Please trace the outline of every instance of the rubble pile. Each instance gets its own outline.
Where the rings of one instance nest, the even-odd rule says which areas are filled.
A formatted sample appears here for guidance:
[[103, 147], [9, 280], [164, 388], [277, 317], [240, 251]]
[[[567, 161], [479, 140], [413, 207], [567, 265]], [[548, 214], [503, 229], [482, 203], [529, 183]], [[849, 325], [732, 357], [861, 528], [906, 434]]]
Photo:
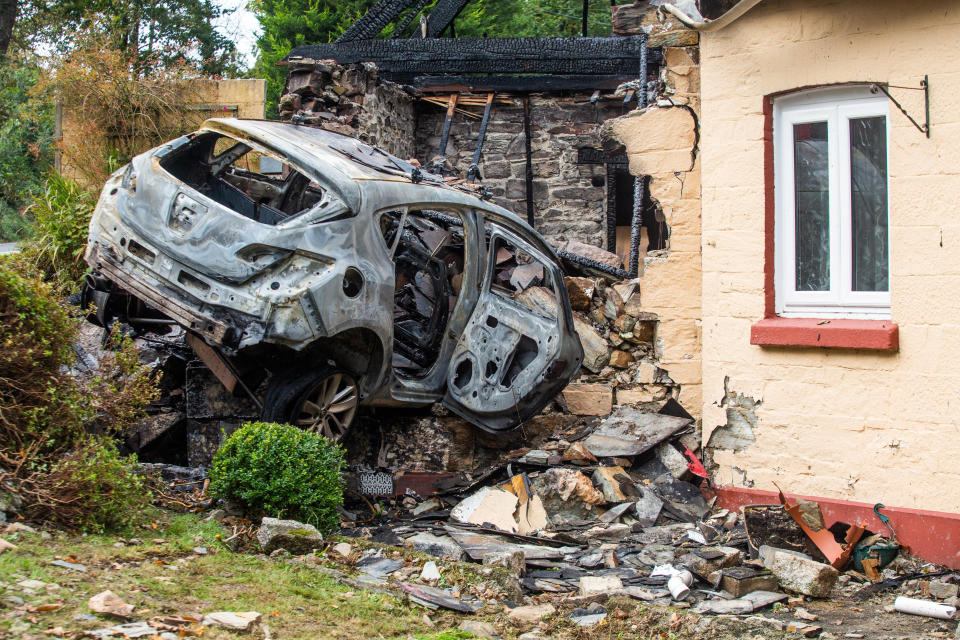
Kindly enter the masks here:
[[[664, 370], [658, 367], [656, 340], [657, 315], [642, 310], [640, 279], [613, 282], [601, 277], [571, 277], [564, 278], [574, 314], [574, 324], [584, 350], [584, 359], [580, 375], [564, 391], [563, 400], [569, 412], [576, 415], [608, 415], [614, 406], [656, 403], [677, 395], [679, 388]], [[565, 251], [578, 253], [596, 261], [619, 260], [615, 254], [575, 242], [564, 244]]]
[[[511, 618], [533, 624], [543, 612], [573, 606], [569, 619], [579, 626], [599, 624], [608, 613], [603, 604], [612, 598], [624, 598], [689, 609], [693, 615], [730, 617], [808, 637], [833, 637], [807, 608], [818, 599], [866, 598], [896, 588], [902, 596], [918, 595], [946, 608], [956, 605], [958, 576], [883, 550], [898, 549], [892, 530], [887, 537], [841, 523], [827, 529], [816, 503], [754, 505], [737, 512], [715, 507], [701, 492], [702, 465], [682, 441], [691, 435], [694, 423], [673, 400], [660, 403], [661, 411], [621, 405], [603, 420], [578, 421], [540, 440], [539, 448], [513, 450], [479, 474], [448, 474], [436, 483], [433, 494], [421, 494], [410, 487], [381, 498], [371, 520], [366, 520], [361, 508], [347, 510], [344, 534], [403, 547], [450, 562], [470, 561], [506, 570], [515, 580], [485, 595], [461, 586], [438, 587], [434, 578], [450, 570], [433, 562], [411, 567], [399, 562], [394, 569], [381, 560], [359, 561], [356, 566], [367, 580], [398, 588], [431, 606], [463, 611], [478, 610], [485, 604], [506, 606]], [[373, 562], [373, 575], [364, 567]], [[663, 453], [669, 448], [678, 458]]]

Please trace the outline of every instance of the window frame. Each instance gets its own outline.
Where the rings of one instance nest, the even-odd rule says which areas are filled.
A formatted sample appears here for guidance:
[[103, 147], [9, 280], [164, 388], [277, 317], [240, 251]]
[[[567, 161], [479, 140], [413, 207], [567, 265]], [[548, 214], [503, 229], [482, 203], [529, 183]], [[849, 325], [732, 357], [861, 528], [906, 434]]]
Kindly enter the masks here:
[[[774, 270], [775, 313], [783, 318], [824, 318], [891, 319], [890, 291], [870, 292], [852, 290], [852, 202], [850, 137], [849, 120], [884, 116], [887, 154], [887, 254], [888, 284], [890, 280], [890, 129], [889, 106], [885, 95], [871, 93], [867, 85], [815, 89], [776, 98], [773, 102], [774, 205], [775, 209]], [[796, 225], [794, 124], [827, 121], [828, 139], [830, 261], [830, 289], [826, 291], [796, 291]]]

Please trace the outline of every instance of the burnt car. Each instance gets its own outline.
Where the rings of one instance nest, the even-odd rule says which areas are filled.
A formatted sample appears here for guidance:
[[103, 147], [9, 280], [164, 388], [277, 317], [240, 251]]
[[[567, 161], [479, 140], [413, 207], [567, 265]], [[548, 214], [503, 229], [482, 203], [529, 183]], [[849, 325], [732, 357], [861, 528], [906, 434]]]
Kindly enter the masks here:
[[104, 326], [119, 320], [139, 331], [172, 322], [184, 327], [190, 345], [229, 390], [255, 398], [265, 420], [286, 421], [337, 439], [350, 425], [359, 406], [426, 405], [438, 401], [476, 426], [491, 432], [509, 431], [540, 411], [570, 381], [583, 357], [557, 255], [533, 229], [512, 213], [409, 163], [355, 139], [312, 127], [268, 121], [211, 119], [198, 131], [141, 154], [107, 180], [91, 222], [86, 258], [91, 270], [83, 294]]

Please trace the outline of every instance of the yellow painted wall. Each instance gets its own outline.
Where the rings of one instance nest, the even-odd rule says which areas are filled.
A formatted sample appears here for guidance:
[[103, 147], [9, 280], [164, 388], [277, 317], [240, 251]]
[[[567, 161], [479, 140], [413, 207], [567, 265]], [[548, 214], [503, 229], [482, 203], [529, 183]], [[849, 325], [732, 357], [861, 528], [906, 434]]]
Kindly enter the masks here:
[[[754, 443], [741, 451], [715, 450], [716, 482], [773, 489], [773, 481], [791, 492], [960, 513], [960, 290], [960, 4], [952, 0], [843, 0], [767, 0], [725, 29], [701, 34], [701, 140], [703, 242], [703, 437], [706, 444], [714, 428], [726, 424], [725, 389], [760, 400]], [[762, 100], [765, 95], [809, 85], [872, 81], [917, 87], [924, 74], [930, 74], [932, 138], [928, 140], [891, 104], [889, 120], [891, 271], [892, 317], [901, 330], [899, 353], [803, 348], [770, 348], [749, 345], [750, 326], [764, 315], [764, 177]], [[922, 92], [893, 90], [903, 105], [923, 121]]]
[[198, 81], [196, 93], [199, 99], [205, 104], [220, 106], [238, 106], [236, 117], [250, 119], [263, 119], [265, 115], [265, 79], [229, 79], [221, 80]]
[[659, 365], [680, 388], [678, 400], [693, 416], [698, 417], [703, 400], [701, 394], [701, 310], [700, 163], [697, 153], [697, 119], [699, 80], [695, 47], [669, 47], [664, 49], [665, 67], [663, 79], [672, 100], [641, 110], [633, 111], [609, 124], [612, 137], [624, 145], [632, 174], [650, 176], [650, 195], [662, 211], [669, 230], [667, 249], [658, 256], [646, 256], [640, 276], [642, 310], [657, 314], [656, 351]]

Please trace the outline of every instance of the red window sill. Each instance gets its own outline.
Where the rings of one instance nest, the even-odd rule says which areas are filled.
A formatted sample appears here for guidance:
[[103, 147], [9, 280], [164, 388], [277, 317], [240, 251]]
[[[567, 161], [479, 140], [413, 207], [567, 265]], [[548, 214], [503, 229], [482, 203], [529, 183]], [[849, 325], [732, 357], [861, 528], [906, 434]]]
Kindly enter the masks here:
[[752, 325], [750, 340], [751, 344], [765, 346], [786, 346], [864, 349], [887, 351], [897, 351], [899, 347], [899, 338], [898, 325], [888, 320], [823, 319], [813, 318], [788, 318], [775, 317], [762, 320]]

